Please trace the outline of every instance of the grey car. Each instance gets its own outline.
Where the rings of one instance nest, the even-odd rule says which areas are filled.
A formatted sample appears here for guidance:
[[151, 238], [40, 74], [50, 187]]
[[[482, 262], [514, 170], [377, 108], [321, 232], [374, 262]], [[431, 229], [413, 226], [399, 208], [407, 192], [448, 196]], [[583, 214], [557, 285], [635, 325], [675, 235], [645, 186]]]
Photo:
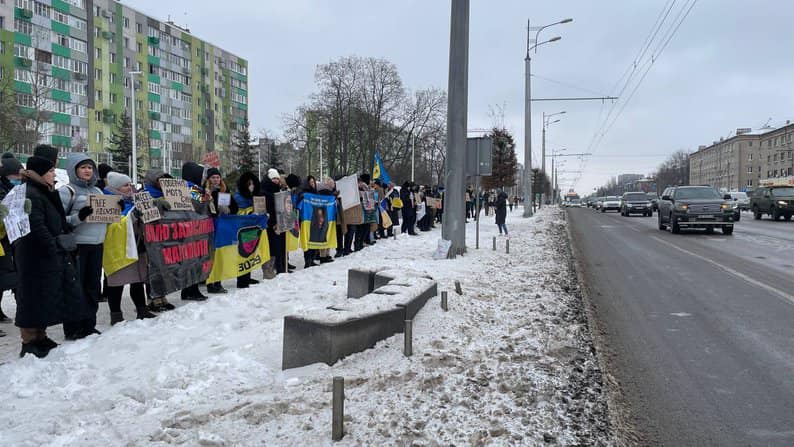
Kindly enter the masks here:
[[708, 233], [712, 233], [715, 227], [721, 228], [723, 234], [729, 235], [733, 233], [734, 223], [734, 210], [732, 204], [714, 188], [707, 186], [680, 186], [666, 188], [659, 201], [658, 226], [659, 230], [665, 230], [669, 227], [672, 233], [678, 234], [682, 228], [705, 228]]
[[633, 214], [640, 214], [643, 216], [648, 217], [652, 216], [651, 202], [650, 202], [645, 192], [628, 192], [623, 194], [621, 202], [621, 215], [627, 217]]

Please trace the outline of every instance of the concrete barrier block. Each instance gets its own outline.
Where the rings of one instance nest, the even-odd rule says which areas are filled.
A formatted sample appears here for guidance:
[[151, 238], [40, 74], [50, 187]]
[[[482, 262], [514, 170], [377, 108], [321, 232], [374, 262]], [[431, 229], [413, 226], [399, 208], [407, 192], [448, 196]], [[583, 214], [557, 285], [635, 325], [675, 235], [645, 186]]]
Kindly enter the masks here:
[[373, 271], [361, 269], [350, 269], [348, 272], [347, 297], [350, 298], [360, 298], [374, 290], [374, 278], [375, 272]]

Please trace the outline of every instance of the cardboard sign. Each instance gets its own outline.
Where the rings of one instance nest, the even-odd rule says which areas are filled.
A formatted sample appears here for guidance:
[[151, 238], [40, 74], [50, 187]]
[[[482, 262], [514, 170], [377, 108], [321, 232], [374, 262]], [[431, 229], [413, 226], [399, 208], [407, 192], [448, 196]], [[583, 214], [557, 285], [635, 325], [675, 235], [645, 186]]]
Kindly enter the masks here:
[[435, 209], [441, 209], [442, 205], [441, 199], [428, 197], [424, 200], [426, 200], [426, 204], [428, 208]]
[[350, 175], [339, 180], [336, 184], [341, 200], [343, 210], [347, 210], [353, 207], [358, 206], [361, 204], [358, 188], [358, 181], [356, 175]]
[[205, 154], [202, 159], [202, 164], [212, 167], [216, 168], [220, 168], [220, 160], [218, 152], [212, 151]]
[[31, 230], [28, 214], [24, 212], [24, 203], [26, 199], [26, 184], [22, 184], [14, 187], [6, 196], [1, 203], [6, 206], [9, 211], [8, 215], [4, 220], [6, 232], [10, 243], [12, 243], [16, 240], [29, 234]]
[[161, 178], [159, 181], [161, 187], [165, 198], [169, 203], [174, 211], [194, 211], [190, 191], [185, 180]]
[[159, 220], [162, 218], [160, 211], [155, 205], [152, 197], [149, 192], [143, 191], [134, 195], [134, 201], [135, 207], [141, 214], [141, 219], [144, 223], [148, 223]]
[[253, 196], [253, 204], [254, 214], [266, 214], [267, 210], [266, 197], [262, 196]]
[[91, 223], [113, 223], [121, 221], [121, 209], [118, 202], [121, 200], [121, 196], [117, 195], [89, 195], [89, 206], [93, 208], [93, 213], [86, 218], [84, 222]]
[[223, 206], [227, 207], [230, 206], [231, 202], [231, 194], [229, 193], [218, 193], [218, 206]]

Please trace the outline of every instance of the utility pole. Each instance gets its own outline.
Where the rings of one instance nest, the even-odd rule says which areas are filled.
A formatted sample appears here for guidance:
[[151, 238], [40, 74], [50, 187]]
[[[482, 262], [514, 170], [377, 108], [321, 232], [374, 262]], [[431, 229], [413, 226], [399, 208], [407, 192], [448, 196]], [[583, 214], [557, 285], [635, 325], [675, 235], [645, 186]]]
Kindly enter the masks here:
[[467, 134], [469, 19], [470, 0], [451, 0], [451, 21], [448, 86], [447, 133], [447, 161], [445, 171], [445, 214], [442, 225], [442, 239], [451, 241], [448, 257], [453, 258], [465, 252], [465, 206], [464, 202], [465, 184], [465, 162]]
[[135, 76], [141, 74], [141, 71], [133, 71], [129, 72], [131, 87], [131, 108], [132, 118], [131, 122], [132, 130], [132, 141], [130, 167], [132, 182], [137, 190], [137, 144], [136, 135], [137, 131], [136, 126], [136, 113], [135, 80]]
[[530, 23], [528, 19], [527, 24], [527, 49], [525, 59], [525, 112], [524, 123], [525, 127], [524, 138], [524, 157], [525, 165], [524, 186], [525, 196], [523, 217], [531, 217], [533, 214], [533, 207], [534, 197], [532, 187], [532, 170], [531, 137], [531, 68], [530, 45]]
[[416, 140], [416, 136], [414, 133], [412, 140], [411, 164], [411, 182], [413, 183], [415, 180], [415, 150]]
[[321, 136], [318, 136], [317, 139], [318, 143], [319, 159], [319, 177], [318, 181], [322, 181], [323, 173], [323, 161], [322, 144], [322, 140]]

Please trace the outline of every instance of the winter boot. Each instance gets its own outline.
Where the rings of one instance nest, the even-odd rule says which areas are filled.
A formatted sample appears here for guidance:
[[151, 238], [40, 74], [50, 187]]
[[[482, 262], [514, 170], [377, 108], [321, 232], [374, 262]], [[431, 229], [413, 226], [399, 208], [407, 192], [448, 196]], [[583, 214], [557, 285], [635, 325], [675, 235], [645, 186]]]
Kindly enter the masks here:
[[167, 300], [166, 297], [162, 297], [161, 299], [164, 307], [166, 311], [174, 310], [176, 307]]
[[223, 287], [220, 282], [216, 282], [218, 283], [211, 283], [207, 285], [207, 293], [214, 294], [221, 294], [228, 293], [228, 290]]
[[248, 279], [248, 284], [251, 285], [255, 285], [260, 283], [260, 281], [254, 279], [249, 276]]
[[46, 336], [44, 338], [37, 341], [40, 345], [44, 347], [48, 350], [51, 350], [59, 346], [55, 341]]
[[20, 353], [20, 357], [23, 357], [27, 354], [32, 354], [38, 358], [42, 358], [46, 357], [50, 350], [48, 349], [38, 341], [31, 342], [22, 344], [22, 348]]
[[124, 321], [123, 313], [121, 312], [110, 312], [110, 322], [111, 326]]
[[137, 315], [137, 319], [147, 319], [154, 318], [157, 316], [151, 312], [146, 307], [136, 308]]

